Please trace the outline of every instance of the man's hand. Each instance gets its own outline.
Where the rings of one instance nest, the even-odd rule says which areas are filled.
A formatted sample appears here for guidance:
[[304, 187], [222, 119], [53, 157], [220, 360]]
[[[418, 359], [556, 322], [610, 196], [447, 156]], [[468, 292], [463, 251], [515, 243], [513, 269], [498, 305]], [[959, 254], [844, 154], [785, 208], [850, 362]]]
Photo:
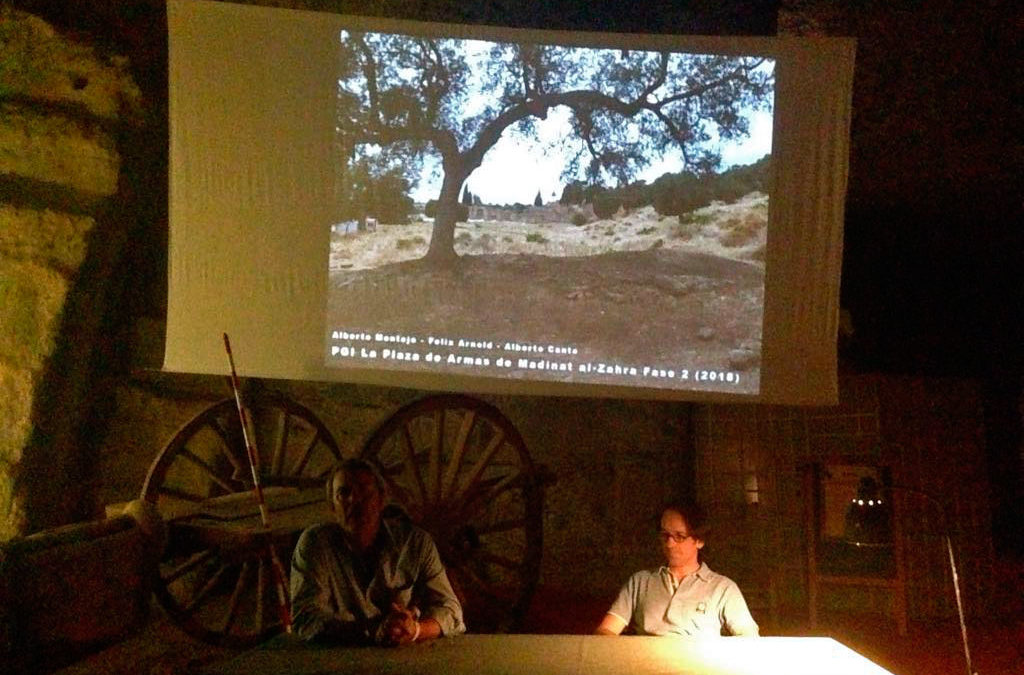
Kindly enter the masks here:
[[396, 603], [392, 603], [391, 610], [382, 622], [381, 637], [384, 643], [388, 645], [402, 645], [414, 642], [420, 636], [420, 625], [413, 610]]

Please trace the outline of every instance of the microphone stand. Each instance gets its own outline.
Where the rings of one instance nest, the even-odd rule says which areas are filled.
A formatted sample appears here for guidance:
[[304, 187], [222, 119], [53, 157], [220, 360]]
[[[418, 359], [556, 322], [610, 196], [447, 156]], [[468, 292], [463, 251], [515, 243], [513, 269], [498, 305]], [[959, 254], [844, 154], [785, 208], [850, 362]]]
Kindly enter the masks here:
[[[966, 667], [966, 675], [978, 675], [973, 668], [969, 645], [966, 623], [961, 594], [959, 579], [952, 541], [947, 528], [944, 528], [943, 533], [944, 542], [947, 550], [953, 585], [962, 643]], [[888, 485], [885, 489], [904, 492], [920, 496], [938, 508], [943, 517], [944, 522], [948, 522], [947, 511], [945, 505], [929, 493], [919, 489], [901, 485]]]
[[978, 675], [973, 669], [969, 646], [964, 612], [962, 604], [959, 580], [951, 539], [948, 533], [944, 533], [944, 537], [949, 556], [952, 577], [954, 586], [956, 603], [960, 626], [967, 671], [967, 675]]

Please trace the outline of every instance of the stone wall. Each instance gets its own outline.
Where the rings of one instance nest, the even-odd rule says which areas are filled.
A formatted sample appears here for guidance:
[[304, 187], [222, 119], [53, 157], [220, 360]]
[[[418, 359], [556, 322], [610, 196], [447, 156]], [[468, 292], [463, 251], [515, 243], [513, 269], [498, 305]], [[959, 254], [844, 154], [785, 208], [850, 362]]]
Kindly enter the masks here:
[[5, 4], [0, 10], [0, 194], [0, 539], [90, 515], [91, 469], [85, 464], [80, 434], [89, 427], [90, 377], [106, 299], [109, 273], [102, 265], [112, 263], [119, 247], [111, 244], [119, 227], [117, 206], [121, 163], [117, 145], [122, 128], [138, 118], [139, 92], [125, 73], [126, 61], [98, 53], [91, 45], [64, 38], [38, 18], [11, 9]]

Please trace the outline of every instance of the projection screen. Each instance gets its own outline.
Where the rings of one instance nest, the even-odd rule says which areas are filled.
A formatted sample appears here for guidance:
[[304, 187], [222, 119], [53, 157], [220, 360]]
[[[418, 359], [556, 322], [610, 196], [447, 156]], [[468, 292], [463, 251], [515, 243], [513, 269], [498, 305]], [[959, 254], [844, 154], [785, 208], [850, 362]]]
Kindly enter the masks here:
[[223, 374], [227, 364], [222, 335], [229, 334], [240, 376], [359, 383], [476, 392], [824, 404], [836, 402], [836, 338], [854, 43], [848, 39], [698, 37], [541, 31], [407, 22], [195, 0], [168, 1], [170, 60], [170, 240], [165, 371]]

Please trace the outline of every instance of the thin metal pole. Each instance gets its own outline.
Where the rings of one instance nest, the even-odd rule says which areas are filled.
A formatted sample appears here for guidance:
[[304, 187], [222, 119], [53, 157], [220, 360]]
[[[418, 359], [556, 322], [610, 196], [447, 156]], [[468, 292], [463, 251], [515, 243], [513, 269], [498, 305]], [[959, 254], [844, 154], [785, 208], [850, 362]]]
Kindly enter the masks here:
[[955, 593], [956, 604], [958, 613], [967, 672], [967, 675], [976, 675], [973, 669], [969, 646], [964, 612], [962, 604], [960, 587], [953, 549], [950, 536], [946, 533], [944, 536], [948, 552]]
[[961, 632], [961, 636], [965, 659], [966, 675], [977, 675], [973, 668], [969, 645], [965, 616], [963, 607], [959, 580], [951, 538], [948, 532], [949, 523], [948, 510], [945, 504], [929, 493], [923, 490], [903, 485], [891, 485], [891, 489], [904, 491], [921, 496], [938, 508], [943, 518], [943, 534], [948, 554], [954, 588], [957, 611]]

